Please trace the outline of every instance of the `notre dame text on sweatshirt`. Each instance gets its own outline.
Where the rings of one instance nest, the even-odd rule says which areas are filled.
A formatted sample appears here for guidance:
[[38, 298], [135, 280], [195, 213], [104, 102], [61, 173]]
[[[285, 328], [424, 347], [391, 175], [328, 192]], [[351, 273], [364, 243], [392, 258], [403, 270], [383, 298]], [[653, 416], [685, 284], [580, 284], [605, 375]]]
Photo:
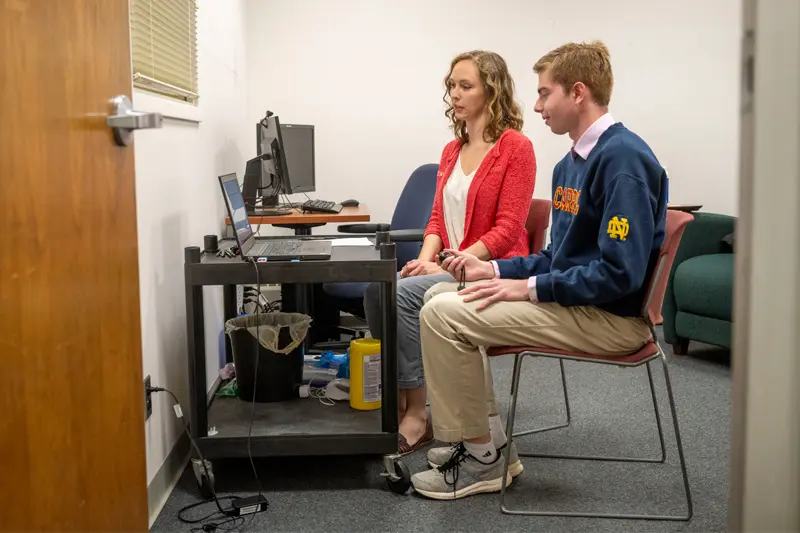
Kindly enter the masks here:
[[649, 147], [642, 139], [618, 122], [605, 130], [585, 161], [572, 150], [554, 168], [551, 243], [540, 254], [497, 261], [501, 278], [525, 279], [535, 275], [537, 297], [540, 302], [556, 302], [565, 306], [595, 306], [621, 316], [641, 316], [644, 299], [665, 236], [666, 214], [666, 173]]

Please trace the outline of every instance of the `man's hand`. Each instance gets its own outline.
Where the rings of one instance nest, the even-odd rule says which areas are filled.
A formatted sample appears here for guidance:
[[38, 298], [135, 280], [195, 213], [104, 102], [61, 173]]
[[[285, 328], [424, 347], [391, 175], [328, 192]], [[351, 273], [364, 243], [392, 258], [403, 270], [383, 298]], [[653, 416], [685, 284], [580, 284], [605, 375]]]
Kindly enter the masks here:
[[445, 273], [445, 271], [435, 263], [430, 261], [411, 260], [402, 268], [400, 275], [403, 278], [421, 275], [440, 274]]
[[446, 250], [451, 256], [446, 258], [442, 263], [442, 268], [452, 275], [457, 280], [461, 281], [462, 272], [462, 268], [464, 269], [465, 281], [472, 281], [489, 280], [495, 278], [495, 271], [493, 265], [489, 262], [480, 260], [475, 256], [468, 253], [452, 250]]
[[464, 295], [464, 302], [483, 300], [476, 308], [477, 311], [481, 311], [496, 302], [503, 301], [525, 301], [530, 299], [528, 289], [528, 280], [498, 279], [494, 279], [484, 283], [476, 284], [459, 291], [458, 295]]

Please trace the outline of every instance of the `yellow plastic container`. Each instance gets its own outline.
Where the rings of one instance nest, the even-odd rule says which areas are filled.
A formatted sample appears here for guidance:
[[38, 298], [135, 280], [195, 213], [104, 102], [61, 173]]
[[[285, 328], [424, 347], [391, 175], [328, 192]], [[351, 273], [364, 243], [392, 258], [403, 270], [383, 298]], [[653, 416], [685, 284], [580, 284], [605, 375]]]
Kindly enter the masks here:
[[381, 408], [382, 389], [381, 376], [381, 349], [379, 339], [361, 338], [351, 341], [349, 357], [350, 383], [350, 406], [355, 409], [362, 410], [373, 410]]

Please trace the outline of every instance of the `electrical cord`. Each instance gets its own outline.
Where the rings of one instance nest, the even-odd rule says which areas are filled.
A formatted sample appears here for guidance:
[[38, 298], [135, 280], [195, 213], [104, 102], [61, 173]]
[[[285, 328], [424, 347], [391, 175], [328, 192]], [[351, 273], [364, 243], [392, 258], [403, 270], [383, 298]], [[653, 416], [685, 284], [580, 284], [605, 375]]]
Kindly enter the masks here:
[[262, 309], [267, 313], [281, 310], [280, 309], [281, 299], [271, 301], [261, 294], [253, 287], [245, 287], [243, 290], [245, 297], [243, 300], [243, 305], [246, 303], [254, 303], [253, 297], [259, 302], [263, 301], [267, 303], [260, 303]]
[[[255, 343], [256, 349], [256, 361], [254, 373], [253, 391], [251, 413], [248, 430], [247, 445], [248, 456], [259, 491], [258, 495], [263, 498], [263, 489], [254, 462], [251, 449], [251, 444], [252, 428], [255, 415], [255, 409], [258, 378], [258, 371], [260, 359], [260, 314], [258, 306], [255, 313], [256, 319], [256, 334], [257, 342]], [[261, 296], [261, 288], [260, 273], [257, 262], [251, 258], [251, 263], [255, 269], [256, 277], [257, 293]]]
[[[213, 522], [207, 523], [199, 527], [194, 527], [190, 529], [190, 533], [213, 532], [219, 530], [228, 532], [232, 532], [239, 525], [237, 522], [245, 523], [245, 518], [241, 516], [236, 517], [231, 517], [221, 522]], [[230, 523], [233, 523], [237, 525], [231, 528], [223, 527]], [[240, 530], [244, 532], [244, 529]], [[252, 521], [252, 516], [250, 520]]]
[[[178, 517], [182, 522], [189, 523], [198, 523], [217, 515], [230, 516], [230, 510], [226, 511], [222, 506], [213, 486], [209, 485], [212, 495], [212, 499], [193, 504], [182, 509], [178, 512]], [[148, 387], [145, 391], [150, 393], [159, 392], [166, 392], [172, 397], [178, 407], [178, 411], [183, 422], [183, 427], [186, 434], [190, 441], [190, 443], [200, 459], [207, 480], [211, 479], [205, 459], [200, 449], [195, 440], [192, 436], [184, 416], [177, 396], [171, 391], [162, 387]], [[216, 504], [218, 511], [201, 519], [194, 521], [187, 521], [182, 517], [182, 513], [187, 510], [212, 501]], [[236, 496], [222, 498], [228, 500], [235, 500], [241, 498]]]
[[244, 305], [250, 303], [254, 304], [254, 309], [257, 308], [265, 312], [271, 311], [271, 309], [267, 308], [260, 302], [258, 297], [253, 297], [249, 296], [244, 298], [242, 303], [244, 307]]
[[[178, 519], [182, 522], [188, 524], [198, 524], [219, 516], [227, 516], [226, 512], [215, 511], [201, 518], [191, 519], [184, 516], [184, 513], [188, 511], [212, 502], [209, 500], [204, 500], [186, 506], [179, 510], [178, 515]], [[220, 500], [228, 500], [232, 501], [240, 498], [237, 496], [229, 496], [220, 498]]]
[[[232, 531], [244, 523], [244, 527], [239, 531], [244, 532], [254, 520], [256, 513], [253, 513], [245, 525], [245, 516], [234, 516], [232, 507], [227, 510], [222, 507], [221, 501], [232, 501], [241, 499], [241, 496], [227, 496], [219, 498], [213, 485], [208, 485], [213, 498], [185, 506], [178, 511], [178, 519], [182, 522], [188, 524], [198, 524], [206, 522], [201, 526], [191, 528], [191, 533], [208, 533], [218, 531]], [[179, 400], [173, 392], [162, 387], [148, 387], [145, 392], [166, 392], [173, 398], [184, 421], [184, 430], [200, 460], [207, 479], [211, 479], [204, 456], [190, 432], [182, 412]], [[250, 448], [250, 439], [255, 407], [255, 383], [254, 386], [253, 409], [251, 416], [250, 427], [248, 434], [248, 453], [259, 490], [258, 494], [268, 505], [268, 501], [263, 495], [263, 489], [254, 464]], [[212, 502], [216, 504], [217, 510], [200, 518], [192, 519], [184, 517], [185, 512]], [[220, 518], [227, 517], [227, 519], [220, 522], [209, 522], [207, 521], [218, 517]], [[224, 527], [234, 523], [233, 527]], [[258, 353], [256, 364], [258, 366]]]
[[286, 200], [286, 205], [290, 208], [294, 209], [294, 204], [286, 193], [280, 193], [283, 195], [285, 202]]

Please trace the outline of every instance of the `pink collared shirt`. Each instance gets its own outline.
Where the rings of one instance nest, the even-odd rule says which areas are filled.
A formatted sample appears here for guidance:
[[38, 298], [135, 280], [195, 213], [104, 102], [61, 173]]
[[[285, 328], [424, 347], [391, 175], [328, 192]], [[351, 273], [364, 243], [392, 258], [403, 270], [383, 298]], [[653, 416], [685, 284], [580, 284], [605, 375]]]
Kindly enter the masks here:
[[584, 133], [574, 145], [573, 149], [575, 153], [585, 160], [589, 155], [603, 133], [611, 126], [616, 123], [610, 113], [606, 113], [596, 120]]
[[[573, 154], [579, 156], [583, 159], [586, 160], [603, 133], [616, 122], [610, 113], [605, 113], [590, 126], [573, 146], [571, 150]], [[536, 290], [536, 276], [531, 276], [527, 282], [528, 294], [531, 302], [538, 302]], [[496, 261], [492, 261], [495, 273], [495, 279], [500, 277], [499, 268]]]

